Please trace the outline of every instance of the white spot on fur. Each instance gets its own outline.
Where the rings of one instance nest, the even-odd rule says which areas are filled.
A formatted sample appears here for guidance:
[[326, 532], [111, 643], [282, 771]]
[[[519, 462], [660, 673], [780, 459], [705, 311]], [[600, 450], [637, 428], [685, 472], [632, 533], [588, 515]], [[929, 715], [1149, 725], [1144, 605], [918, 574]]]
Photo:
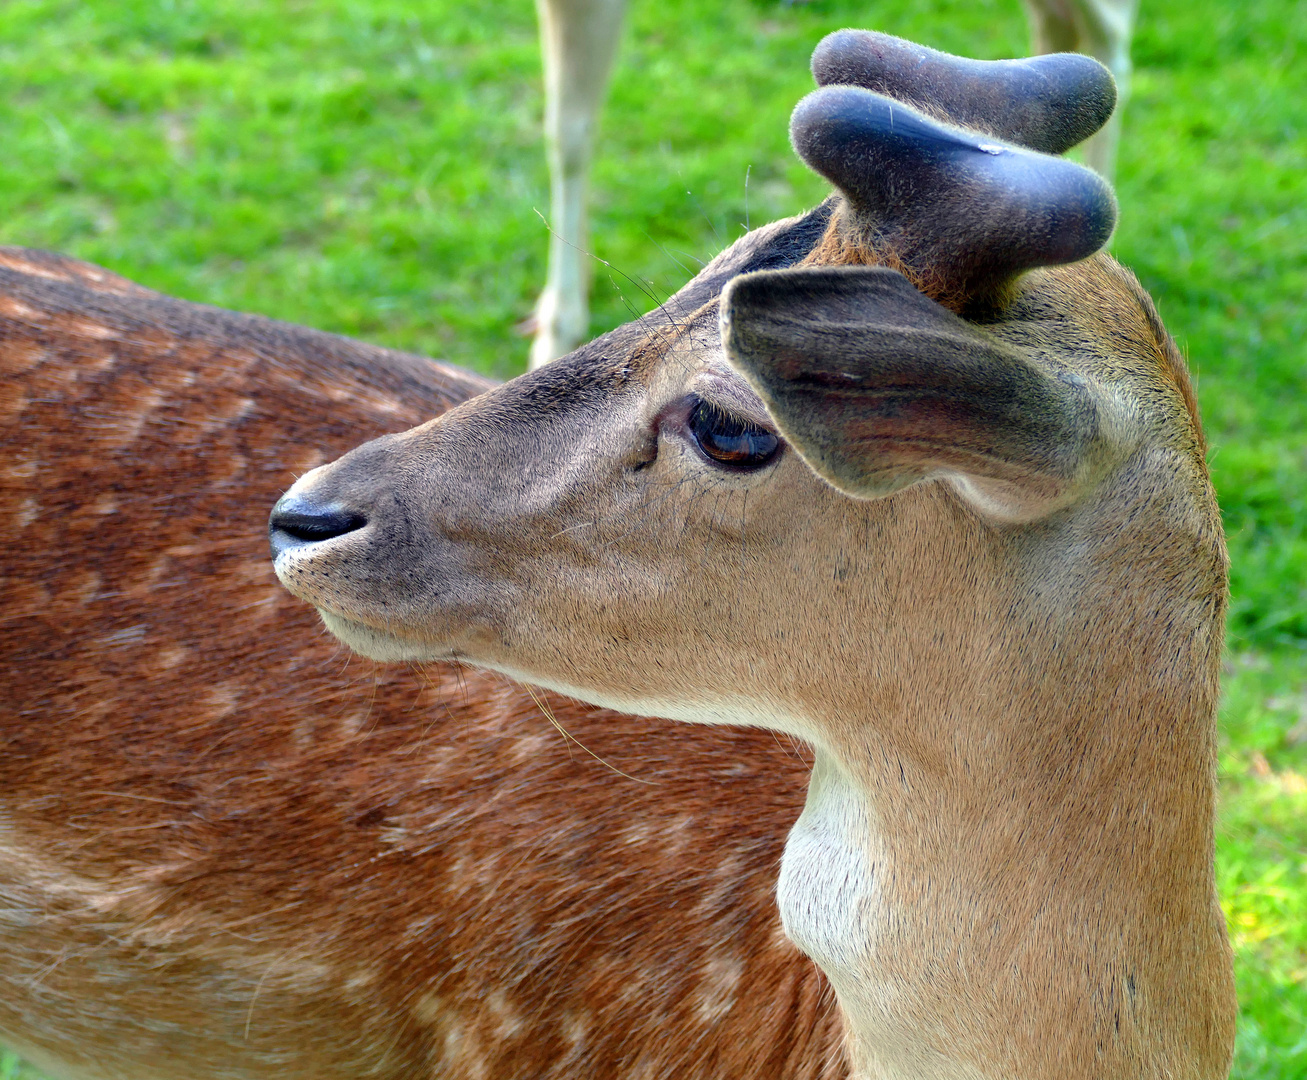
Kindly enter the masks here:
[[0, 254], [0, 266], [9, 269], [22, 273], [50, 280], [65, 282], [72, 280], [68, 275], [35, 264], [21, 258], [6, 254]]
[[451, 1016], [446, 1021], [444, 1045], [444, 1056], [446, 1064], [454, 1066], [460, 1075], [466, 1075], [475, 1080], [484, 1080], [489, 1075], [474, 1032], [468, 1031], [463, 1023], [458, 1018]]
[[40, 506], [34, 498], [27, 497], [20, 505], [14, 516], [14, 521], [19, 529], [24, 529], [40, 516]]
[[93, 602], [98, 596], [102, 583], [102, 576], [98, 572], [91, 570], [86, 570], [81, 572], [71, 590], [73, 596], [78, 604], [85, 606]]
[[71, 333], [102, 340], [116, 336], [117, 332], [107, 326], [84, 317], [74, 317], [64, 320], [61, 325], [64, 329]]
[[440, 998], [434, 994], [428, 993], [418, 998], [410, 1007], [410, 1013], [418, 1023], [428, 1027], [435, 1026], [439, 1023], [444, 1014], [444, 1006]]
[[724, 858], [717, 866], [714, 873], [715, 883], [712, 888], [704, 891], [696, 904], [696, 911], [711, 917], [733, 909], [738, 905], [738, 883], [744, 875], [744, 868], [738, 855], [732, 855]]
[[405, 941], [416, 941], [424, 939], [431, 931], [432, 927], [436, 921], [437, 916], [432, 915], [413, 920], [406, 925], [403, 936]]
[[220, 683], [208, 689], [205, 695], [205, 703], [208, 709], [210, 719], [221, 719], [229, 715], [236, 710], [241, 695], [239, 683], [230, 682]]
[[377, 980], [378, 974], [375, 970], [365, 969], [360, 969], [349, 976], [345, 983], [346, 990], [357, 994], [366, 989], [370, 988]]
[[163, 648], [158, 654], [155, 661], [156, 668], [163, 671], [171, 670], [185, 662], [189, 657], [190, 649], [184, 646], [174, 644]]
[[743, 973], [743, 964], [739, 959], [731, 957], [714, 957], [705, 962], [701, 970], [701, 981], [699, 985], [700, 1000], [697, 1011], [700, 1019], [706, 1023], [716, 1022], [732, 1008], [737, 998], [737, 992]]
[[651, 836], [651, 829], [646, 823], [637, 823], [630, 826], [624, 831], [623, 838], [627, 845], [642, 845], [648, 842]]
[[512, 762], [518, 766], [539, 760], [546, 753], [550, 741], [547, 737], [539, 735], [526, 735], [515, 740], [512, 751]]
[[[248, 603], [244, 609], [245, 616], [251, 622], [265, 621], [278, 615], [288, 594], [281, 590], [274, 592], [269, 591]], [[266, 571], [266, 567], [260, 566], [259, 571]]]
[[663, 830], [663, 836], [666, 847], [666, 855], [670, 857], [679, 854], [684, 848], [694, 823], [694, 816], [690, 814], [683, 814], [668, 824]]
[[110, 892], [109, 891], [86, 895], [85, 902], [90, 909], [101, 914], [109, 913], [123, 904], [127, 896], [126, 892]]
[[575, 1053], [583, 1047], [593, 1022], [591, 1014], [587, 1011], [566, 1012], [560, 1022], [562, 1036], [571, 1051]]
[[338, 722], [341, 734], [348, 739], [356, 737], [363, 728], [369, 717], [369, 712], [365, 710], [355, 710], [341, 717]]
[[0, 313], [4, 314], [16, 319], [27, 320], [37, 317], [40, 313], [36, 310], [11, 297], [0, 297]]
[[403, 825], [385, 826], [378, 831], [378, 840], [380, 844], [399, 851], [407, 850], [410, 844], [411, 834], [409, 829]]
[[210, 482], [214, 486], [230, 483], [239, 479], [248, 465], [248, 460], [244, 455], [233, 453], [210, 465]]
[[499, 1037], [506, 1039], [515, 1037], [524, 1027], [524, 1021], [513, 1008], [502, 990], [495, 990], [486, 999], [486, 1006], [497, 1022], [497, 1033]]
[[296, 752], [301, 755], [310, 752], [317, 743], [316, 720], [313, 716], [306, 716], [297, 723], [292, 732], [292, 742]]
[[122, 414], [119, 418], [111, 441], [111, 445], [126, 446], [137, 439], [150, 415], [165, 399], [165, 395], [157, 389], [152, 389], [142, 394], [136, 399], [134, 411]]

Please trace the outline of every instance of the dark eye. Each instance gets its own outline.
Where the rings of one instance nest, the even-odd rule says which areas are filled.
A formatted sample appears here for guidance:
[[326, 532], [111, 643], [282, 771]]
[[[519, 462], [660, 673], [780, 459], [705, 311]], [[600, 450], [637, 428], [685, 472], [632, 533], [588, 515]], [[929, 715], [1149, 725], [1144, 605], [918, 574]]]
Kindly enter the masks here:
[[699, 400], [693, 408], [688, 419], [688, 426], [703, 452], [714, 461], [741, 468], [758, 468], [771, 461], [779, 450], [780, 440], [776, 434], [748, 421], [733, 415], [704, 400]]

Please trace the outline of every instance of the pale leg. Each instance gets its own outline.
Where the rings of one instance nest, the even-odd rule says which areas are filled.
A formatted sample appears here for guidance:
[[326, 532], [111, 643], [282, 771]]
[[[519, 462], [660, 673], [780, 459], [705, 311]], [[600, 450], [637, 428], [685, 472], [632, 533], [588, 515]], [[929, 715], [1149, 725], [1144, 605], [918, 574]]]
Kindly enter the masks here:
[[1130, 45], [1139, 0], [1024, 0], [1029, 14], [1035, 52], [1042, 53], [1072, 51], [1091, 55], [1107, 66], [1116, 80], [1118, 91], [1118, 107], [1103, 129], [1084, 144], [1085, 162], [1109, 180], [1113, 175], [1123, 109], [1128, 97], [1131, 72]]
[[588, 178], [599, 110], [605, 93], [621, 29], [625, 0], [537, 0], [543, 54], [546, 98], [545, 133], [551, 181], [550, 238], [547, 284], [535, 308], [535, 334], [530, 353], [530, 366], [534, 368], [573, 349], [589, 335], [589, 316], [587, 296], [590, 276], [586, 216]]

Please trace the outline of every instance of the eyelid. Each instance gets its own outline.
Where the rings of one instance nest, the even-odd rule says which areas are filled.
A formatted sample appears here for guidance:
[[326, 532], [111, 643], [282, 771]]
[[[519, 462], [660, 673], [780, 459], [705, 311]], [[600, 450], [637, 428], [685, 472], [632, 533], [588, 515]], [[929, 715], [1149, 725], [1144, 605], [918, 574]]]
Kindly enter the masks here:
[[771, 433], [778, 434], [776, 426], [767, 413], [760, 399], [737, 377], [726, 378], [709, 371], [699, 377], [690, 388], [690, 392], [726, 413], [735, 416]]

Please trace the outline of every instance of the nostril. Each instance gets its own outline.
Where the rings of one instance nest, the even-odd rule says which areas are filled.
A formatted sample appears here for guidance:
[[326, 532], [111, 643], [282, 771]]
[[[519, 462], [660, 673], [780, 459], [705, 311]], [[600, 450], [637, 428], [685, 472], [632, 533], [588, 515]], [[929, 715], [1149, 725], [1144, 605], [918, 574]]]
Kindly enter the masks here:
[[282, 498], [273, 509], [269, 522], [269, 528], [275, 548], [287, 546], [288, 541], [315, 542], [326, 540], [352, 532], [366, 525], [368, 520], [362, 513], [336, 505], [317, 505], [307, 502]]
[[303, 541], [317, 541], [332, 538], [355, 530], [366, 524], [366, 518], [350, 512], [330, 510], [322, 512], [310, 513], [291, 511], [273, 518], [273, 527]]

